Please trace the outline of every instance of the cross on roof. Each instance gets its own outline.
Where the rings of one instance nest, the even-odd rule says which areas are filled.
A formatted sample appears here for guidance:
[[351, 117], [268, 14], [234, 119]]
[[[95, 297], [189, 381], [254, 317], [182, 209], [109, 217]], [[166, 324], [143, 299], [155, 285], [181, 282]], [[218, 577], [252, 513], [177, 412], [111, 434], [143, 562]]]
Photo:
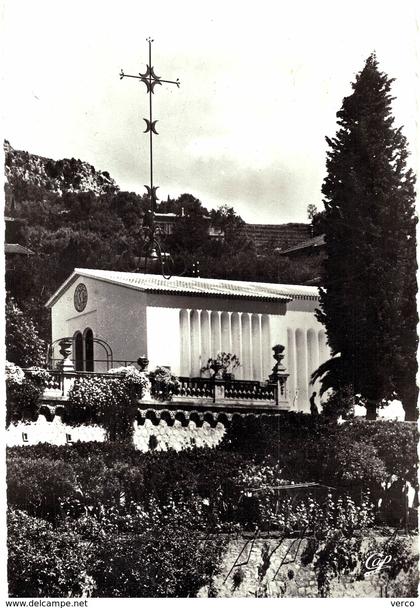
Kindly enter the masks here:
[[174, 81], [165, 79], [157, 76], [152, 65], [151, 48], [153, 40], [149, 37], [147, 40], [149, 48], [149, 62], [146, 68], [146, 72], [138, 75], [125, 74], [121, 68], [120, 79], [125, 77], [137, 79], [145, 84], [149, 95], [149, 118], [144, 118], [146, 125], [146, 129], [143, 133], [149, 133], [150, 167], [150, 185], [145, 185], [151, 204], [152, 224], [157, 196], [156, 191], [159, 186], [154, 186], [153, 179], [153, 135], [158, 135], [156, 128], [157, 120], [153, 120], [152, 105], [152, 97], [156, 85], [162, 85], [162, 83], [175, 84], [179, 89], [180, 83], [179, 79]]

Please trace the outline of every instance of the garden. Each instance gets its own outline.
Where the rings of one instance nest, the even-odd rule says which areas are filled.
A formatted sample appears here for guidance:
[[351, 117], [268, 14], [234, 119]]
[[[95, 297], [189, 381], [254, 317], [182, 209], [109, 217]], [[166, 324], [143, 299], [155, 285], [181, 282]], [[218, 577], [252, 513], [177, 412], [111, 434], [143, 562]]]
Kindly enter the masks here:
[[[259, 563], [253, 566], [256, 584], [246, 586], [247, 569], [233, 566], [232, 542], [275, 538], [283, 547], [296, 541], [302, 542], [294, 560], [302, 570], [310, 570], [315, 582], [315, 595], [326, 597], [334, 593], [334, 583], [342, 577], [352, 581], [367, 581], [369, 573], [364, 566], [372, 551], [392, 556], [392, 566], [380, 574], [382, 594], [412, 597], [417, 585], [416, 555], [412, 548], [416, 525], [416, 504], [409, 507], [404, 490], [408, 483], [417, 490], [416, 467], [417, 427], [411, 423], [353, 420], [340, 425], [334, 419], [287, 412], [278, 417], [260, 419], [249, 417], [233, 421], [217, 449], [195, 448], [180, 452], [138, 452], [116, 426], [113, 440], [61, 446], [42, 444], [7, 449], [8, 527], [8, 567], [9, 595], [16, 597], [185, 597], [226, 595], [219, 580], [226, 578], [236, 594], [281, 595], [286, 586], [277, 587], [274, 593], [267, 588], [268, 573], [275, 556], [263, 543]], [[291, 570], [286, 561], [278, 566], [280, 580], [288, 582]]]

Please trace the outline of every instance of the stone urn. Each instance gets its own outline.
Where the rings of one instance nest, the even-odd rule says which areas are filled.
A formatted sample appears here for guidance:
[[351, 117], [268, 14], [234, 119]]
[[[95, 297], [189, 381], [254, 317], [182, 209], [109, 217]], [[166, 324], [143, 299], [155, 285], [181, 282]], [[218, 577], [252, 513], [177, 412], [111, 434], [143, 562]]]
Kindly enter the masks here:
[[272, 347], [273, 353], [273, 357], [276, 361], [276, 363], [272, 369], [272, 372], [269, 377], [270, 382], [277, 384], [278, 388], [278, 395], [277, 393], [278, 404], [282, 403], [286, 404], [288, 401], [286, 386], [287, 384], [287, 380], [289, 376], [283, 363], [285, 347], [280, 344], [278, 344]]
[[272, 370], [273, 374], [277, 374], [279, 372], [284, 372], [286, 369], [283, 363], [283, 360], [285, 355], [284, 350], [285, 352], [285, 348], [282, 344], [278, 344], [272, 347], [273, 353], [273, 357], [276, 361], [276, 363]]
[[71, 370], [75, 369], [73, 363], [71, 359], [72, 351], [72, 343], [73, 343], [72, 339], [67, 337], [62, 339], [59, 341], [60, 353], [64, 359], [59, 362], [59, 367], [63, 370]]
[[147, 371], [147, 368], [149, 364], [149, 361], [146, 355], [143, 355], [137, 359], [137, 363], [141, 372], [142, 370], [143, 372]]
[[70, 338], [64, 338], [59, 341], [60, 353], [62, 355], [63, 359], [66, 359], [70, 357], [72, 352], [72, 339]]

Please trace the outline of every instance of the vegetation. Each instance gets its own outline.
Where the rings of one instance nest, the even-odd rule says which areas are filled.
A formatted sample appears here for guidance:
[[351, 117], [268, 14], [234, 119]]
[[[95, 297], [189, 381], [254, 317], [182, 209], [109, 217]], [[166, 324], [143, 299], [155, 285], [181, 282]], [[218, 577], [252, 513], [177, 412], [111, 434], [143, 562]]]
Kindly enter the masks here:
[[27, 367], [40, 364], [44, 362], [46, 354], [46, 344], [40, 337], [35, 325], [31, 318], [21, 310], [16, 301], [13, 297], [7, 297], [6, 302], [6, 359], [10, 362], [23, 367]]
[[[286, 415], [281, 422], [282, 434], [263, 422], [254, 442], [250, 433], [246, 449], [232, 450], [234, 442], [238, 447], [239, 429], [233, 426], [224, 445], [217, 449], [194, 449], [182, 452], [140, 453], [126, 442], [88, 443], [61, 446], [41, 445], [7, 449], [9, 591], [12, 596], [75, 596], [86, 594], [95, 597], [193, 597], [203, 585], [214, 591], [214, 578], [219, 570], [225, 543], [224, 534], [235, 531], [276, 530], [291, 539], [304, 532], [309, 539], [301, 558], [303, 565], [313, 562], [320, 594], [327, 597], [334, 578], [344, 573], [357, 573], [363, 541], [379, 513], [373, 490], [383, 473], [401, 475], [413, 480], [414, 466], [405, 461], [416, 440], [411, 424], [375, 423], [347, 423], [341, 426], [329, 421], [303, 422], [303, 417]], [[389, 590], [400, 570], [412, 573], [413, 558], [405, 539], [399, 538], [391, 542], [389, 550], [396, 555], [394, 571], [389, 574]], [[374, 450], [378, 461], [375, 474], [359, 471], [352, 461], [342, 466], [340, 457], [357, 435], [363, 443], [350, 450], [354, 460], [362, 449], [370, 460]], [[328, 476], [336, 490], [310, 491], [289, 497], [273, 488], [292, 481], [324, 481]], [[318, 479], [313, 461], [298, 460], [292, 470], [291, 463], [299, 451], [322, 463]], [[406, 443], [406, 451], [397, 459], [397, 446]], [[395, 451], [386, 455], [384, 445], [395, 445]], [[280, 440], [282, 445], [275, 459], [273, 450]], [[258, 444], [264, 436], [267, 452]], [[294, 433], [294, 452], [288, 457]], [[328, 443], [327, 439], [334, 431], [337, 436]], [[341, 445], [335, 452], [331, 445], [336, 442]], [[398, 587], [400, 596], [407, 592]]]
[[171, 400], [174, 393], [176, 393], [180, 386], [180, 382], [175, 375], [171, 374], [170, 370], [164, 367], [157, 367], [154, 371], [149, 374], [151, 385], [151, 392], [153, 397], [161, 401], [166, 401]]
[[189, 527], [184, 514], [173, 508], [169, 513], [155, 508], [147, 516], [141, 511], [117, 518], [111, 514], [106, 514], [100, 519], [87, 513], [77, 519], [65, 517], [55, 525], [21, 511], [10, 510], [8, 514], [9, 533], [8, 538], [9, 559], [8, 565], [9, 594], [14, 597], [62, 597], [87, 595], [95, 597], [193, 597], [202, 586], [210, 583], [215, 572], [225, 543], [203, 543], [200, 535]]
[[25, 374], [21, 368], [10, 362], [6, 362], [5, 379], [6, 377], [6, 426], [18, 420], [34, 420], [38, 417], [39, 405], [38, 400], [42, 393], [49, 377], [48, 372], [41, 368], [33, 367]]
[[223, 352], [218, 353], [216, 357], [208, 359], [206, 366], [202, 367], [201, 372], [213, 372], [213, 378], [221, 378], [226, 377], [234, 372], [234, 371], [240, 364], [239, 358], [234, 354]]
[[353, 84], [353, 93], [344, 99], [341, 110], [337, 113], [339, 129], [334, 139], [328, 138], [327, 173], [323, 186], [325, 213], [321, 219], [327, 250], [320, 301], [319, 319], [326, 325], [329, 344], [334, 356], [314, 377], [324, 376], [324, 387], [339, 390], [351, 386], [354, 393], [365, 399], [369, 418], [375, 418], [377, 409], [383, 400], [401, 399], [408, 420], [416, 419], [417, 390], [416, 385], [417, 322], [416, 299], [416, 229], [414, 175], [407, 167], [407, 144], [400, 128], [395, 128], [391, 110], [391, 79], [379, 70], [376, 58], [372, 54]]
[[149, 386], [149, 382], [147, 376], [132, 366], [111, 370], [107, 376], [97, 377], [77, 378], [69, 392], [68, 399], [65, 409], [64, 418], [67, 423], [76, 424], [91, 422], [101, 424], [106, 428], [108, 441], [130, 441], [132, 437], [134, 419], [137, 409], [137, 403]]

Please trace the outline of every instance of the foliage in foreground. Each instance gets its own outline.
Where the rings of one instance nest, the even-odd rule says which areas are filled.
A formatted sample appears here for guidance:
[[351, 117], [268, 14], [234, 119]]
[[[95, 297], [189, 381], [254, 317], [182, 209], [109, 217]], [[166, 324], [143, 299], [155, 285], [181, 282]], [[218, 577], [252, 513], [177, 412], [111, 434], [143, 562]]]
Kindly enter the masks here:
[[[49, 523], [20, 511], [10, 510], [8, 514], [9, 533], [8, 538], [8, 569], [9, 595], [16, 597], [62, 597], [86, 595], [97, 597], [193, 597], [201, 587], [210, 583], [217, 570], [224, 543], [204, 543], [201, 535], [189, 527], [185, 519], [181, 519], [173, 512], [169, 516], [156, 511], [152, 517], [145, 518], [140, 511], [136, 517], [129, 515], [117, 524], [99, 520], [94, 516], [86, 515], [77, 520], [67, 518], [54, 527]], [[127, 519], [132, 531], [128, 533], [123, 524], [127, 524]]]
[[[203, 585], [211, 589], [224, 549], [219, 536], [212, 542], [207, 533], [265, 530], [277, 530], [289, 537], [303, 531], [314, 537], [312, 556], [306, 555], [317, 573], [320, 595], [328, 596], [333, 579], [343, 573], [353, 572], [357, 552], [361, 551], [360, 540], [373, 522], [374, 514], [369, 495], [360, 491], [378, 487], [380, 480], [392, 473], [412, 479], [414, 465], [411, 450], [416, 441], [414, 424], [355, 421], [341, 426], [319, 417], [288, 415], [278, 423], [247, 422], [249, 427], [234, 422], [221, 449], [194, 449], [184, 452], [140, 453], [126, 442], [80, 443], [70, 446], [41, 445], [8, 449], [9, 555], [10, 594], [32, 596], [82, 594], [105, 597], [157, 597], [194, 596]], [[307, 492], [293, 500], [272, 488], [283, 483], [302, 480], [313, 481], [318, 470], [321, 482], [334, 475], [338, 488], [329, 495]], [[389, 581], [389, 593], [407, 593], [394, 579]], [[377, 458], [377, 466], [373, 473], [363, 461], [363, 453], [367, 459]], [[401, 554], [407, 558], [400, 568], [410, 571], [406, 546]]]
[[[92, 505], [96, 502], [109, 506], [118, 504], [122, 493], [126, 502], [143, 502], [153, 498], [162, 504], [169, 500], [183, 500], [190, 496], [198, 496], [208, 500], [219, 521], [238, 521], [238, 503], [242, 490], [258, 487], [267, 493], [270, 487], [286, 482], [315, 482], [334, 487], [339, 494], [348, 494], [359, 501], [361, 493], [369, 492], [375, 505], [382, 498], [381, 515], [399, 520], [404, 512], [402, 488], [407, 480], [416, 488], [418, 430], [412, 423], [354, 421], [339, 425], [323, 418], [288, 414], [281, 418], [263, 421], [234, 419], [219, 449], [195, 449], [183, 452], [141, 453], [128, 443], [78, 443], [72, 446], [43, 445], [8, 448], [8, 473], [9, 503], [19, 509], [29, 508], [33, 515], [54, 518], [59, 511], [56, 503], [50, 503], [44, 498], [49, 496], [38, 470], [60, 463], [71, 468], [72, 474], [63, 469], [62, 478], [77, 480], [69, 487], [50, 474], [50, 486], [56, 497]], [[384, 490], [385, 484], [391, 485], [391, 490]]]

